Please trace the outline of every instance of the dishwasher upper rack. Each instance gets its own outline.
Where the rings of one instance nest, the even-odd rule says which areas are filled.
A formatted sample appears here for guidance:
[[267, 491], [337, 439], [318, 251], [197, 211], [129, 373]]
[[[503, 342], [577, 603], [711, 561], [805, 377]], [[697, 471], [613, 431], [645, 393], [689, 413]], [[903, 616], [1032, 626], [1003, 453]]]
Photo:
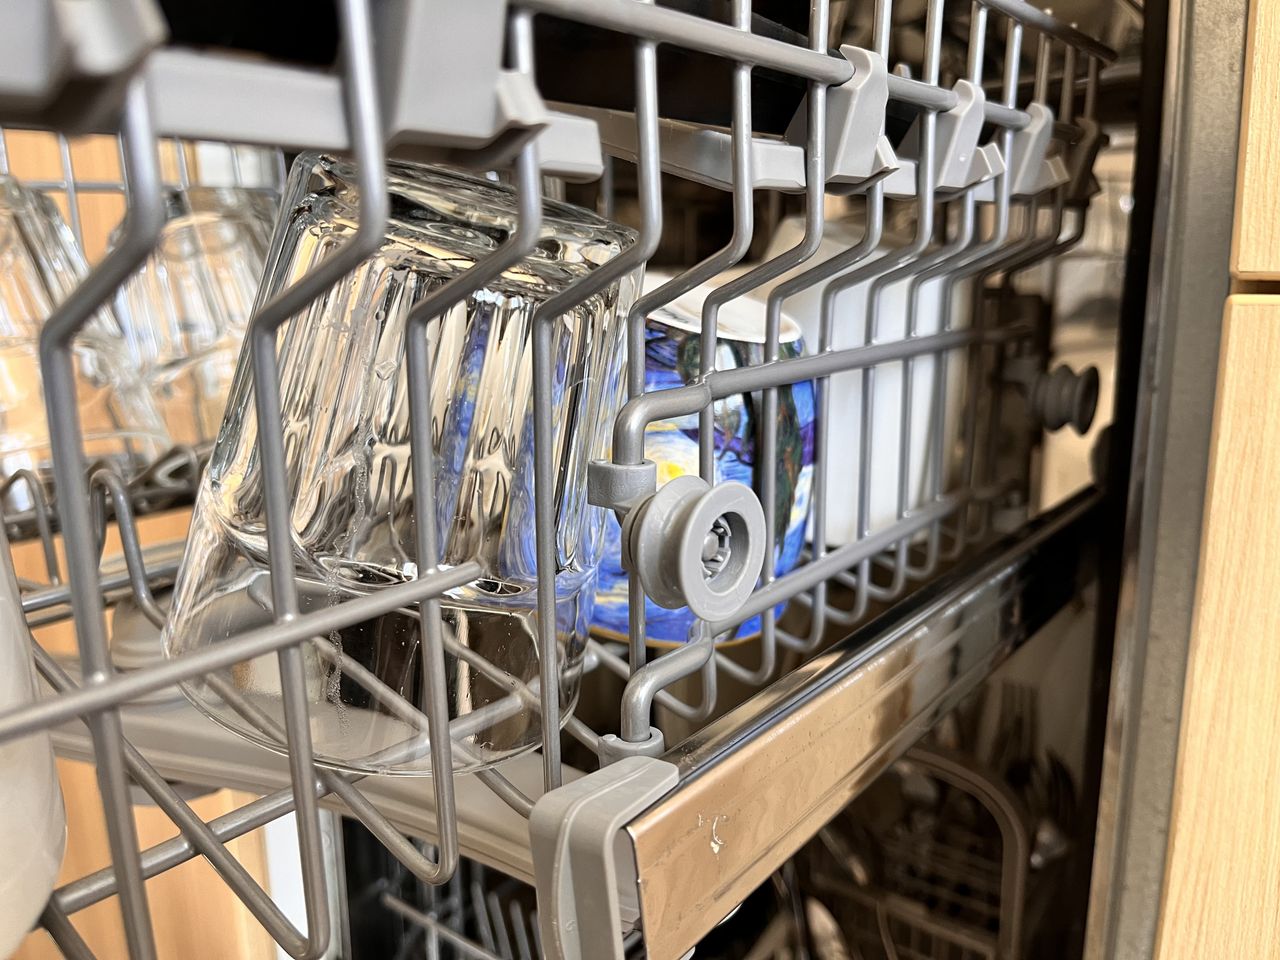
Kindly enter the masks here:
[[[122, 67], [122, 74], [142, 64], [126, 85], [121, 121], [131, 207], [120, 244], [49, 321], [41, 343], [68, 574], [59, 599], [71, 602], [80, 647], [80, 668], [88, 681], [79, 691], [56, 663], [38, 654], [43, 673], [61, 693], [37, 705], [0, 716], [0, 737], [10, 737], [82, 716], [90, 728], [114, 856], [111, 880], [95, 881], [102, 896], [119, 893], [131, 951], [135, 956], [152, 956], [143, 879], [199, 852], [209, 858], [285, 949], [295, 956], [323, 953], [326, 910], [316, 811], [317, 794], [336, 793], [420, 878], [442, 882], [451, 872], [459, 844], [452, 778], [435, 778], [432, 804], [438, 859], [428, 860], [347, 780], [312, 766], [304, 716], [291, 712], [289, 788], [213, 825], [202, 824], [123, 738], [122, 706], [173, 682], [264, 653], [279, 652], [287, 689], [299, 643], [380, 610], [435, 597], [473, 569], [442, 573], [425, 564], [419, 581], [317, 614], [288, 617], [287, 604], [278, 605], [283, 622], [212, 650], [128, 674], [117, 674], [109, 663], [90, 496], [68, 380], [69, 342], [80, 324], [149, 251], [158, 227], [159, 176], [154, 156], [156, 134], [220, 137], [350, 149], [368, 172], [382, 169], [383, 129], [370, 36], [374, 32], [367, 4], [350, 0], [340, 5], [345, 54], [343, 81], [319, 74], [162, 50]], [[668, 153], [681, 162], [691, 157], [686, 131], [658, 121], [654, 53], [655, 43], [672, 43], [732, 59], [735, 64], [734, 125], [724, 131], [693, 131], [728, 138], [730, 163], [710, 166], [695, 150], [685, 174], [722, 183], [734, 190], [735, 242], [711, 259], [677, 277], [644, 307], [651, 308], [741, 259], [751, 235], [749, 194], [759, 186], [754, 160], [778, 149], [803, 157], [803, 178], [789, 187], [805, 190], [809, 229], [804, 244], [721, 289], [736, 296], [803, 261], [821, 232], [824, 185], [862, 191], [869, 202], [868, 224], [880, 220], [886, 191], [904, 189], [881, 148], [885, 101], [905, 102], [921, 110], [915, 193], [919, 212], [916, 243], [862, 268], [861, 278], [1007, 275], [1069, 246], [1078, 236], [1088, 192], [1078, 169], [1041, 178], [1041, 165], [1053, 159], [1048, 142], [1059, 142], [1069, 158], [1088, 157], [1098, 66], [1111, 52], [1017, 0], [986, 0], [974, 5], [969, 84], [980, 88], [986, 48], [987, 17], [991, 11], [1007, 20], [1004, 103], [984, 105], [979, 119], [998, 126], [986, 181], [950, 187], [944, 173], [962, 167], [942, 146], [961, 154], [961, 94], [937, 86], [937, 47], [942, 3], [934, 2], [929, 11], [931, 41], [921, 80], [888, 74], [884, 64], [890, 3], [878, 2], [875, 51], [846, 50], [844, 60], [751, 35], [738, 27], [706, 21], [629, 0], [607, 0], [582, 7], [557, 0], [530, 0], [512, 5], [513, 71], [497, 71], [508, 93], [532, 67], [530, 17], [535, 12], [577, 18], [635, 37], [638, 100], [634, 141], [646, 219], [634, 260], [647, 258], [656, 242], [659, 172]], [[624, 801], [620, 825], [677, 783], [680, 768], [658, 759], [663, 742], [649, 720], [654, 701], [694, 717], [711, 713], [717, 672], [754, 678], [757, 685], [773, 677], [778, 648], [816, 649], [823, 631], [813, 628], [805, 638], [780, 632], [772, 622], [772, 607], [789, 596], [812, 593], [813, 620], [856, 622], [874, 599], [893, 599], [909, 582], [929, 576], [945, 555], [986, 538], [997, 499], [1010, 488], [994, 476], [994, 454], [984, 459], [972, 441], [966, 459], [963, 490], [937, 491], [930, 505], [890, 529], [824, 556], [820, 551], [790, 579], [768, 582], [733, 616], [748, 617], [753, 604], [768, 622], [759, 669], [745, 670], [714, 651], [709, 638], [646, 663], [641, 633], [633, 632], [629, 659], [606, 647], [596, 648], [596, 661], [630, 678], [620, 714], [620, 737], [601, 737], [572, 720], [567, 729], [607, 762], [586, 800]], [[1026, 325], [985, 325], [981, 310], [972, 328], [782, 362], [775, 359], [733, 377], [713, 371], [669, 397], [643, 394], [643, 370], [631, 352], [632, 399], [620, 420], [618, 450], [634, 446], [636, 427], [665, 399], [709, 413], [717, 390], [763, 389], [768, 397], [779, 385], [963, 348], [1002, 356], [1005, 344], [1032, 340]], [[280, 917], [262, 891], [228, 861], [220, 842], [297, 807], [310, 931], [308, 938]], [[353, 247], [265, 308], [254, 323], [256, 374], [260, 383], [274, 383], [273, 333], [381, 235], [377, 177], [362, 185], [366, 207]], [[798, 75], [810, 85], [803, 146], [752, 136], [749, 74], [754, 65]], [[534, 814], [534, 833], [555, 847], [555, 824], [572, 820], [569, 809], [532, 800], [541, 791], [569, 804], [579, 799], [561, 790], [560, 739], [544, 736], [542, 783], [520, 788], [496, 770], [484, 776], [487, 785], [520, 815]], [[540, 196], [539, 142], [557, 129], [559, 118], [548, 114], [509, 120], [485, 145], [500, 144], [504, 152], [480, 152], [480, 164], [514, 153], [524, 213], [536, 211]], [[620, 934], [622, 905], [616, 876], [604, 890], [617, 892], [599, 919], [573, 927], [553, 922], [561, 907], [550, 887], [543, 922], [554, 924], [546, 946], [552, 956], [605, 955]], [[181, 826], [177, 842], [140, 855], [128, 815], [128, 777], [138, 780]], [[696, 939], [696, 923], [658, 924], [648, 905], [640, 906], [665, 939], [650, 937], [651, 954], [677, 956]], [[1032, 102], [1020, 107], [1016, 101], [1023, 27], [1040, 31]], [[250, 78], [281, 95], [238, 126], [226, 110]], [[49, 904], [44, 923], [72, 955], [83, 955], [62, 905], [77, 902], [65, 890]], [[274, 431], [264, 430], [265, 477], [277, 496], [283, 492], [282, 456]], [[265, 132], [260, 124], [291, 97], [307, 95], [307, 117]], [[664, 689], [686, 675], [702, 673], [703, 704], [681, 705]], [[846, 577], [857, 594], [853, 614], [827, 603], [827, 579]], [[955, 231], [943, 244], [931, 246], [940, 201], [957, 207]], [[1061, 124], [1047, 107], [1054, 56], [1063, 50]], [[545, 462], [537, 471], [542, 548], [551, 545]], [[462, 6], [443, 3], [469, 41], [492, 14], [469, 16]], [[545, 312], [562, 311], [612, 275], [601, 270]], [[450, 288], [449, 297], [462, 298], [497, 262], [483, 264]], [[279, 423], [270, 390], [255, 390], [260, 424]], [[911, 536], [926, 532], [931, 548], [922, 566], [909, 563]], [[889, 584], [876, 586], [871, 562], [888, 547], [891, 573]], [[876, 244], [868, 239], [839, 258], [839, 268], [854, 267]], [[840, 122], [876, 120], [876, 130], [845, 125], [843, 146], [871, 143], [876, 152], [841, 149]], [[554, 643], [545, 646], [543, 691], [555, 690]], [[288, 512], [269, 508], [269, 530], [277, 548], [287, 534], [280, 526]], [[1085, 112], [1074, 124], [1076, 76], [1085, 73]], [[410, 349], [411, 382], [426, 382], [425, 358]], [[554, 730], [558, 705], [552, 696], [540, 704], [545, 730]], [[812, 37], [824, 36], [825, 4], [814, 5]], [[989, 230], [977, 227], [977, 208], [990, 204], [996, 214]], [[985, 438], [1001, 420], [998, 401], [987, 405]], [[228, 84], [200, 83], [201, 93], [174, 80], [230, 77]], [[506, 28], [505, 10], [485, 43], [500, 46]], [[427, 130], [456, 152], [457, 130]], [[984, 428], [974, 402], [967, 418], [973, 440]], [[134, 594], [147, 599], [150, 585], [135, 565]], [[549, 433], [543, 417], [535, 418], [535, 450]], [[287, 550], [271, 550], [273, 568], [289, 563]], [[944, 521], [951, 517], [951, 544], [943, 551]], [[879, 84], [869, 95], [859, 85], [864, 78]], [[803, 282], [819, 283], [826, 275], [814, 270]], [[513, 258], [523, 255], [519, 245], [498, 254]], [[1063, 235], [1068, 210], [1077, 223]], [[627, 143], [605, 145], [626, 156]], [[736, 3], [737, 24], [749, 8]], [[479, 95], [499, 99], [493, 85]]]

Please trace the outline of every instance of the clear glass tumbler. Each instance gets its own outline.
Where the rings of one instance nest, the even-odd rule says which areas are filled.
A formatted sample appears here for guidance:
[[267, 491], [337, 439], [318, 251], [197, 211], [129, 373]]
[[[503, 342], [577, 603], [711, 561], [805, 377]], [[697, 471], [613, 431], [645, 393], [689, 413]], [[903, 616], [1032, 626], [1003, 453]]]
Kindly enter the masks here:
[[[417, 572], [410, 456], [404, 333], [411, 306], [497, 249], [517, 227], [516, 197], [511, 188], [451, 170], [397, 163], [387, 167], [392, 219], [380, 250], [280, 330], [278, 348], [295, 570], [304, 613], [408, 579]], [[548, 201], [536, 250], [495, 282], [428, 323], [436, 510], [444, 568], [478, 560], [485, 575], [442, 599], [455, 770], [478, 769], [532, 748], [540, 742], [532, 444], [532, 317], [536, 307], [628, 248], [635, 235], [575, 206]], [[620, 394], [623, 317], [639, 286], [637, 271], [554, 321], [557, 492], [556, 632], [561, 662], [560, 702], [566, 719], [574, 707], [601, 549], [602, 513], [586, 503], [586, 465], [603, 453]], [[203, 647], [272, 621], [261, 469], [248, 350], [244, 351], [198, 502], [164, 640], [171, 655]], [[314, 640], [304, 648], [311, 728], [318, 761], [357, 772], [431, 773], [417, 712], [423, 705], [424, 679], [416, 612], [402, 609]], [[355, 172], [350, 162], [307, 153], [294, 162], [259, 302], [295, 281], [352, 236], [358, 201]], [[189, 683], [185, 692], [209, 716], [258, 743], [281, 750], [282, 700], [274, 654]]]
[[129, 359], [150, 387], [172, 441], [201, 448], [213, 442], [220, 425], [239, 352], [263, 270], [272, 227], [269, 208], [265, 211], [256, 191], [230, 187], [190, 186], [167, 191], [167, 218], [154, 252], [122, 288], [115, 304], [122, 320]]
[[[39, 361], [39, 335], [45, 320], [86, 274], [87, 267], [72, 235], [52, 201], [11, 178], [0, 176], [0, 482], [28, 469], [47, 484], [51, 482], [52, 459]], [[86, 459], [110, 464], [128, 478], [154, 461], [169, 448], [168, 436], [150, 395], [123, 353], [120, 327], [113, 312], [105, 308], [92, 318], [77, 338], [74, 349], [77, 402]], [[3, 509], [12, 514], [32, 506], [32, 492], [23, 484], [14, 484], [3, 498]]]

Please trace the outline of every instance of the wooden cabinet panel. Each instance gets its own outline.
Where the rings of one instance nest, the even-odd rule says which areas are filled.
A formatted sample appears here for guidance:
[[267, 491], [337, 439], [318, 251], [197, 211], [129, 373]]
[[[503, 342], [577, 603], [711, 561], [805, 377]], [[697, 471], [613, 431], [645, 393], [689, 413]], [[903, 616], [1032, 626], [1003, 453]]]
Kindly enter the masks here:
[[1235, 225], [1231, 263], [1234, 276], [1247, 280], [1280, 279], [1280, 0], [1255, 0], [1251, 5], [1240, 138]]
[[1275, 383], [1280, 364], [1280, 296], [1230, 296], [1225, 315], [1196, 600], [1186, 681], [1169, 847], [1157, 950], [1158, 960], [1230, 960], [1275, 957], [1280, 949], [1280, 730], [1280, 522], [1280, 392]]

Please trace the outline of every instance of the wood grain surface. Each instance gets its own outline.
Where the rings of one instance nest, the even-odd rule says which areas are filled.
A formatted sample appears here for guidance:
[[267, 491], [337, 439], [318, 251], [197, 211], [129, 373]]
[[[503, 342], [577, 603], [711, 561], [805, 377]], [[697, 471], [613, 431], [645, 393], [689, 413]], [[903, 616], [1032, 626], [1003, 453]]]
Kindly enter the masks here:
[[1234, 235], [1231, 262], [1233, 275], [1242, 280], [1280, 280], [1280, 0], [1253, 0], [1251, 6], [1245, 69], [1245, 87], [1242, 107]]
[[1258, 960], [1280, 956], [1280, 558], [1280, 391], [1275, 383], [1280, 366], [1280, 296], [1240, 295], [1230, 297], [1226, 307], [1195, 608], [1186, 681], [1169, 848], [1156, 954], [1158, 960]]

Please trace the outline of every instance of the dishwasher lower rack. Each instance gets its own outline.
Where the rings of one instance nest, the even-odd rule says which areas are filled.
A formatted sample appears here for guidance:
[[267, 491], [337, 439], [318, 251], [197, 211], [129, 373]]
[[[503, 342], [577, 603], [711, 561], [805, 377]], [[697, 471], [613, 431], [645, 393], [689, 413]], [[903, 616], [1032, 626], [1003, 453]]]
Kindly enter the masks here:
[[[50, 27], [62, 57], [25, 59], [48, 71], [23, 78], [45, 95], [20, 101], [0, 75], [0, 121], [120, 129], [130, 211], [115, 248], [46, 322], [40, 341], [56, 495], [14, 522], [45, 539], [50, 582], [21, 584], [29, 624], [74, 618], [79, 655], [72, 664], [35, 652], [50, 692], [41, 702], [0, 714], [0, 740], [52, 727], [59, 750], [96, 763], [114, 865], [56, 890], [41, 921], [70, 956], [88, 956], [67, 916], [117, 895], [132, 956], [154, 956], [144, 880], [198, 855], [206, 857], [288, 954], [323, 956], [330, 927], [318, 816], [323, 803], [359, 819], [415, 877], [445, 884], [462, 854], [538, 886], [543, 951], [550, 957], [622, 957], [625, 932], [641, 929], [649, 957], [679, 958], [871, 777], [912, 742], [1079, 584], [1092, 495], [1026, 524], [1030, 448], [1041, 427], [1079, 417], [1088, 395], [1071, 376], [1049, 375], [1045, 318], [1013, 314], [1010, 278], [1077, 243], [1088, 207], [1099, 68], [1111, 51], [1020, 0], [978, 0], [969, 16], [967, 70], [945, 86], [940, 71], [944, 3], [928, 3], [925, 55], [916, 70], [888, 71], [890, 1], [876, 0], [872, 48], [827, 53], [828, 4], [813, 3], [808, 42], [792, 43], [754, 33], [745, 0], [729, 24], [631, 0], [513, 0], [510, 7], [446, 0], [427, 7], [339, 0], [342, 70], [328, 73], [159, 46], [144, 17], [118, 26], [138, 43], [85, 51], [97, 40]], [[183, 706], [156, 702], [173, 685], [261, 655], [278, 655], [286, 698], [302, 703], [297, 658], [314, 637], [406, 604], [420, 604], [426, 626], [434, 599], [479, 569], [445, 571], [421, 561], [417, 580], [315, 613], [277, 610], [277, 622], [192, 654], [126, 671], [112, 665], [104, 609], [123, 595], [156, 621], [155, 589], [172, 576], [174, 559], [143, 555], [131, 511], [167, 503], [190, 455], [179, 452], [136, 489], [86, 465], [69, 376], [73, 336], [151, 250], [159, 221], [159, 135], [350, 151], [367, 171], [383, 168], [388, 140], [487, 170], [514, 164], [522, 209], [537, 210], [544, 175], [598, 177], [600, 152], [636, 162], [642, 223], [635, 251], [598, 270], [555, 305], [566, 311], [651, 255], [661, 233], [662, 174], [674, 174], [729, 191], [735, 218], [731, 244], [651, 294], [648, 310], [735, 266], [750, 248], [756, 190], [804, 194], [806, 238], [720, 289], [738, 297], [804, 265], [821, 236], [827, 192], [864, 197], [868, 234], [845, 252], [772, 288], [771, 304], [819, 284], [860, 290], [873, 317], [889, 283], [940, 281], [949, 305], [970, 281], [977, 292], [968, 323], [949, 315], [941, 330], [878, 340], [871, 320], [864, 343], [734, 370], [711, 370], [682, 387], [644, 393], [644, 351], [628, 352], [631, 397], [616, 426], [613, 462], [593, 464], [593, 498], [602, 506], [632, 512], [656, 494], [642, 439], [649, 420], [711, 411], [725, 395], [760, 391], [766, 407], [781, 385], [818, 381], [817, 459], [842, 438], [825, 402], [830, 376], [859, 370], [865, 392], [878, 371], [897, 370], [908, 384], [919, 358], [968, 357], [967, 384], [953, 404], [937, 388], [928, 494], [920, 506], [899, 505], [895, 523], [827, 549], [825, 482], [815, 483], [813, 554], [781, 578], [768, 563], [702, 640], [652, 656], [637, 620], [626, 645], [592, 644], [587, 666], [626, 681], [610, 734], [571, 717], [564, 729], [598, 771], [562, 763], [554, 616], [540, 620], [541, 686], [511, 693], [542, 713], [541, 753], [474, 776], [359, 780], [314, 765], [305, 713], [290, 712], [285, 759], [229, 737]], [[579, 104], [548, 110], [535, 81], [534, 16], [581, 22], [622, 36], [633, 52], [634, 114]], [[223, 842], [293, 810], [297, 816], [308, 924], [298, 931], [229, 857]], [[659, 115], [658, 46], [727, 62], [733, 80], [727, 128]], [[550, 350], [536, 337], [534, 438], [539, 594], [554, 595], [554, 476], [548, 473]], [[344, 260], [334, 257], [259, 310], [253, 321], [257, 385], [279, 383], [270, 333], [331, 285]], [[784, 137], [753, 130], [753, 70], [785, 75], [805, 97]], [[288, 503], [277, 391], [254, 389], [269, 503]], [[195, 816], [170, 781], [246, 787], [265, 796], [209, 824]], [[140, 852], [130, 815], [130, 786], [140, 786], [181, 828], [177, 838]], [[718, 712], [717, 685], [728, 678], [761, 691], [682, 742], [667, 743], [654, 718], [658, 707], [696, 726]], [[463, 300], [488, 272], [519, 260], [533, 238], [516, 234], [490, 260], [454, 279], [440, 296]], [[718, 632], [757, 615], [764, 625], [750, 667], [713, 645]], [[880, 230], [890, 200], [914, 210], [914, 239], [882, 251]], [[880, 447], [906, 445], [903, 435], [872, 440], [867, 401], [859, 451], [863, 491]], [[379, 211], [366, 188], [352, 259], [381, 238]], [[99, 565], [101, 521], [112, 515], [126, 547], [123, 565]], [[776, 528], [770, 470], [757, 485], [767, 543]], [[289, 543], [288, 511], [267, 510], [269, 541]], [[1037, 37], [1032, 84], [1022, 84], [1024, 31]], [[408, 343], [409, 382], [429, 382], [425, 356]], [[273, 579], [294, 577], [287, 549], [270, 552]], [[799, 629], [786, 630], [773, 613], [784, 601], [799, 609]], [[631, 571], [632, 597], [643, 597], [655, 570]], [[766, 416], [760, 450], [777, 450], [777, 426]], [[962, 427], [952, 451], [941, 427], [951, 414]], [[702, 687], [698, 703], [674, 696], [684, 680]], [[998, 94], [987, 99], [983, 74], [999, 70]], [[427, 653], [424, 670], [443, 675], [442, 657]], [[477, 54], [465, 63], [444, 54], [463, 45]], [[831, 630], [853, 634], [819, 654]], [[631, 341], [644, 331], [642, 311], [630, 323]], [[786, 657], [812, 659], [783, 674]], [[65, 573], [50, 538], [61, 534]], [[415, 463], [433, 453], [410, 444]]]

